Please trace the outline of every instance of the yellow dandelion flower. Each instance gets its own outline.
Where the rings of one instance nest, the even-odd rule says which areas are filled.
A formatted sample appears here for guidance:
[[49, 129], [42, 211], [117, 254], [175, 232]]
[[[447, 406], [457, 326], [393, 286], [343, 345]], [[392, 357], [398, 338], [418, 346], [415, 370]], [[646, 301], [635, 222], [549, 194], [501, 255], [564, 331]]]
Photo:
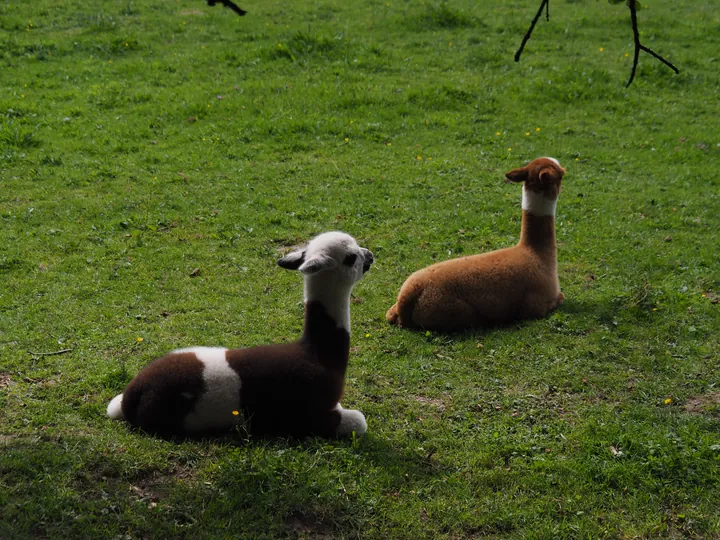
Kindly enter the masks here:
[[157, 176], [154, 176], [153, 179], [156, 180], [157, 180]]
[[540, 127], [536, 127], [535, 131], [538, 132], [542, 131], [541, 130], [541, 129]]
[[349, 138], [346, 137], [345, 140], [346, 143], [349, 142]]
[[282, 48], [282, 44], [280, 43], [278, 43], [277, 47], [280, 48]]
[[579, 161], [579, 158], [575, 158], [575, 161]]
[[365, 336], [367, 338], [368, 338], [372, 335], [370, 333], [366, 333]]
[[139, 343], [143, 341], [143, 338], [142, 337], [138, 337], [137, 340], [138, 344]]
[[129, 47], [129, 45], [126, 41], [125, 46], [128, 47]]
[[238, 416], [240, 414], [238, 410], [233, 410], [232, 413], [234, 416]]
[[496, 136], [500, 136], [501, 134], [501, 132], [497, 131], [496, 134]]
[[387, 144], [387, 146], [392, 146], [392, 144], [393, 143], [389, 142], [385, 144]]
[[525, 135], [528, 136], [530, 135], [530, 132], [526, 132]]
[[449, 42], [449, 46], [452, 47], [452, 42]]
[[600, 52], [603, 52], [604, 50], [601, 46], [599, 49]]
[[626, 52], [624, 56], [627, 57], [629, 57], [629, 53]]
[[508, 148], [508, 151], [512, 151], [512, 148]]
[[204, 137], [201, 139], [204, 141], [207, 139]]
[[667, 405], [671, 403], [672, 401], [672, 399], [670, 398], [666, 398], [664, 401], [665, 404]]
[[432, 157], [429, 157], [426, 159], [431, 160], [432, 160]]
[[415, 158], [418, 160], [422, 160], [422, 156], [419, 155]]

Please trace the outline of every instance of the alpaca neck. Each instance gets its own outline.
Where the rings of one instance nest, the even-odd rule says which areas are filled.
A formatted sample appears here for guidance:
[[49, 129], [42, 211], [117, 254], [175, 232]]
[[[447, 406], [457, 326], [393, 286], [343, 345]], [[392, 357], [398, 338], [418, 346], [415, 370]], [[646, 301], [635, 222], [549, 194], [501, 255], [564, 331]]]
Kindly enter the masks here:
[[522, 209], [538, 217], [551, 216], [554, 218], [556, 209], [557, 199], [549, 199], [542, 194], [528, 189], [523, 185], [522, 196]]
[[527, 190], [523, 186], [523, 206], [521, 232], [519, 244], [532, 249], [556, 265], [555, 210], [557, 199], [553, 200], [548, 199], [541, 194]]
[[331, 295], [327, 298], [320, 294], [309, 296], [306, 288], [305, 315], [305, 322], [303, 334], [300, 342], [314, 351], [314, 356], [321, 365], [342, 377], [345, 375], [349, 358], [350, 340], [349, 291], [340, 297]]
[[[334, 281], [332, 277], [316, 276], [309, 276], [305, 278], [305, 289], [304, 296], [306, 308], [306, 318], [309, 304], [317, 304], [322, 305], [326, 313], [333, 321], [336, 328], [342, 328], [350, 335], [350, 295], [352, 288]], [[308, 322], [306, 319], [306, 326]]]

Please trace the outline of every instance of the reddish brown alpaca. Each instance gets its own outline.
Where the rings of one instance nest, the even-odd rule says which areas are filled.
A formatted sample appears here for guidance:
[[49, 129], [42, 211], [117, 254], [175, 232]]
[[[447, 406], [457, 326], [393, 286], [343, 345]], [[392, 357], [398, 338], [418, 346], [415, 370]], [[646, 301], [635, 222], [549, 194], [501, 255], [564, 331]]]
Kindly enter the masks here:
[[401, 288], [397, 303], [388, 310], [386, 317], [391, 324], [441, 331], [452, 331], [505, 323], [519, 319], [542, 317], [562, 303], [565, 298], [560, 291], [557, 269], [555, 229], [555, 206], [565, 171], [554, 158], [537, 158], [525, 166], [506, 173], [506, 182], [524, 182], [522, 222], [520, 240], [516, 246], [486, 253], [444, 261], [415, 272], [405, 282]]

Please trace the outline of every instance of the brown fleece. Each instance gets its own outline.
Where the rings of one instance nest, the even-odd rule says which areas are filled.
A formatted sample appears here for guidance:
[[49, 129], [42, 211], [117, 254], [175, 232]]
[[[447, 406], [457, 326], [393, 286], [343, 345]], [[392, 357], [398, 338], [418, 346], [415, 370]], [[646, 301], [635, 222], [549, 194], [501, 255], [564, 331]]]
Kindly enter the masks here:
[[152, 362], [136, 375], [123, 392], [122, 409], [124, 418], [130, 423], [148, 432], [164, 435], [182, 434], [184, 430], [183, 420], [192, 410], [197, 400], [204, 391], [203, 370], [205, 365], [192, 353], [171, 353]]
[[339, 328], [320, 302], [307, 302], [305, 310], [305, 326], [302, 338], [295, 343], [230, 350], [225, 353], [230, 367], [237, 372], [241, 380], [241, 404], [251, 432], [255, 434], [278, 434], [299, 436], [314, 435], [329, 437], [334, 435], [341, 419], [340, 413], [333, 409], [342, 397], [346, 369], [348, 363], [350, 336], [345, 329]]
[[[227, 350], [225, 354], [228, 365], [240, 376], [240, 401], [248, 429], [254, 434], [294, 435], [300, 437], [311, 435], [333, 437], [341, 420], [341, 414], [334, 409], [342, 396], [349, 355], [350, 335], [344, 328], [339, 328], [320, 302], [307, 302], [305, 309], [305, 325], [302, 337], [293, 343]], [[152, 362], [137, 374], [123, 392], [122, 408], [124, 417], [128, 422], [148, 432], [166, 436], [187, 435], [183, 421], [206, 390], [203, 379], [204, 365], [192, 351], [169, 354]]]
[[[523, 210], [520, 240], [516, 246], [482, 254], [454, 259], [434, 264], [411, 275], [401, 287], [397, 303], [388, 310], [386, 317], [390, 323], [403, 327], [417, 327], [430, 330], [451, 331], [506, 323], [518, 319], [542, 317], [562, 303], [564, 297], [561, 293], [557, 272], [554, 216], [535, 216]], [[540, 157], [524, 167], [506, 173], [506, 181], [525, 182], [526, 189], [542, 194], [550, 199], [557, 199], [565, 170], [550, 159]]]

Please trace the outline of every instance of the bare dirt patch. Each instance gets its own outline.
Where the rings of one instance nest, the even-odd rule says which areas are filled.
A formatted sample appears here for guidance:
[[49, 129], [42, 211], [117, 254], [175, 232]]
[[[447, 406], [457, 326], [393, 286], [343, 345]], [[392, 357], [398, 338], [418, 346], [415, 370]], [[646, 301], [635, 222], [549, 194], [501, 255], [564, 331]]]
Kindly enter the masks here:
[[323, 522], [319, 517], [313, 513], [293, 512], [286, 520], [286, 527], [299, 538], [307, 538], [327, 540], [336, 538], [333, 528], [329, 525]]
[[14, 384], [14, 383], [10, 374], [4, 373], [0, 373], [0, 389], [8, 387], [12, 384]]
[[444, 401], [440, 399], [435, 398], [431, 398], [423, 396], [415, 396], [415, 400], [421, 403], [432, 406], [441, 411], [445, 411], [446, 405]]
[[716, 416], [720, 416], [720, 392], [711, 392], [713, 393], [703, 394], [689, 398], [684, 406], [686, 412], [694, 414], [710, 414]]

